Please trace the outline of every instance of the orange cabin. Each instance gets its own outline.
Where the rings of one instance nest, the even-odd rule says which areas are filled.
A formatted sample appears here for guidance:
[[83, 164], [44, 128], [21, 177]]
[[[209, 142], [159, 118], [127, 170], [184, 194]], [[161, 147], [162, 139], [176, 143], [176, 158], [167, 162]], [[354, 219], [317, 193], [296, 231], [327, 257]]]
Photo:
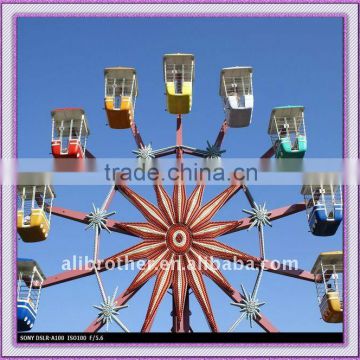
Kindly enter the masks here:
[[109, 126], [114, 129], [123, 129], [130, 128], [131, 124], [134, 119], [135, 104], [138, 90], [137, 84], [136, 73], [135, 69], [123, 67], [113, 67], [111, 68], [106, 68], [104, 72], [105, 74], [105, 108]]

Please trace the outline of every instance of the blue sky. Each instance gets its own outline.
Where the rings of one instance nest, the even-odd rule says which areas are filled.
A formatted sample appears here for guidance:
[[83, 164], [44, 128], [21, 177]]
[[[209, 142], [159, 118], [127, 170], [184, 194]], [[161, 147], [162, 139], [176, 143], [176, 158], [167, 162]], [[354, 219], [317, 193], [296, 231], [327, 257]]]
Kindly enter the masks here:
[[[18, 20], [18, 151], [20, 157], [46, 158], [50, 156], [51, 125], [50, 110], [62, 107], [83, 107], [87, 114], [91, 131], [88, 147], [98, 157], [130, 157], [135, 144], [129, 131], [115, 131], [106, 126], [106, 117], [103, 108], [103, 68], [110, 66], [131, 66], [137, 69], [139, 85], [136, 113], [136, 120], [146, 143], [152, 142], [155, 149], [175, 143], [175, 118], [166, 112], [162, 71], [162, 57], [163, 53], [182, 52], [195, 54], [195, 81], [192, 113], [184, 117], [184, 144], [204, 148], [207, 140], [214, 141], [224, 116], [218, 92], [220, 70], [224, 67], [249, 65], [254, 68], [253, 80], [255, 103], [252, 125], [247, 128], [230, 130], [225, 139], [226, 157], [258, 158], [271, 145], [266, 129], [271, 109], [277, 105], [304, 104], [309, 147], [306, 157], [342, 157], [342, 20], [333, 18], [307, 18], [155, 19], [104, 19], [40, 19], [32, 18]], [[323, 323], [320, 317], [314, 284], [273, 274], [265, 274], [259, 293], [259, 300], [267, 302], [262, 309], [268, 318], [282, 331], [339, 331], [342, 326]], [[90, 277], [44, 289], [34, 331], [82, 331], [97, 315], [92, 305], [101, 301], [95, 278]], [[308, 231], [305, 213], [300, 213], [273, 223], [273, 228], [265, 231], [268, 258], [298, 259], [300, 267], [310, 270], [319, 252], [341, 249], [342, 227], [333, 238], [313, 237]], [[60, 272], [63, 259], [92, 254], [92, 233], [84, 231], [84, 225], [53, 217], [51, 233], [45, 242], [28, 244], [18, 241], [19, 256], [37, 259], [47, 276]], [[58, 186], [55, 205], [90, 212], [92, 202], [100, 205], [108, 192], [107, 186]], [[301, 201], [300, 188], [296, 186], [255, 186], [251, 189], [256, 201], [265, 202], [270, 209]], [[226, 331], [239, 315], [237, 309], [229, 305], [230, 300], [213, 284], [206, 280], [215, 316], [222, 331]], [[140, 330], [153, 285], [153, 279], [130, 302], [129, 307], [121, 312], [122, 319], [132, 331]], [[256, 231], [245, 231], [223, 237], [223, 241], [243, 251], [258, 254]], [[110, 255], [136, 243], [136, 239], [117, 234], [103, 234], [100, 256]], [[121, 292], [131, 281], [135, 273], [116, 270], [103, 275], [106, 291], [112, 293], [117, 285]], [[218, 214], [217, 219], [237, 219], [243, 216], [241, 209], [249, 207], [243, 194], [239, 194]], [[142, 220], [140, 214], [118, 194], [110, 210], [117, 210], [116, 218], [125, 221]], [[166, 295], [153, 325], [153, 331], [168, 331], [171, 326], [171, 297]], [[256, 276], [248, 271], [225, 271], [224, 275], [238, 289], [241, 283], [250, 289]], [[207, 331], [207, 326], [196, 299], [191, 295], [191, 320], [194, 331]], [[212, 185], [206, 189], [205, 200], [209, 200], [224, 188]], [[152, 188], [141, 186], [135, 189], [155, 202]], [[248, 323], [243, 322], [238, 331], [250, 331]]]

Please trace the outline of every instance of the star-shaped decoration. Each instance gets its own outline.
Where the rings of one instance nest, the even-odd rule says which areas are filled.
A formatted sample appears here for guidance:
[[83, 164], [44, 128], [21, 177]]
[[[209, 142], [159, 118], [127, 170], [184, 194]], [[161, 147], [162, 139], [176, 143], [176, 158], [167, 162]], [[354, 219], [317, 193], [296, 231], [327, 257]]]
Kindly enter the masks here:
[[251, 215], [251, 220], [252, 222], [249, 228], [249, 231], [252, 227], [256, 226], [258, 227], [267, 225], [272, 226], [269, 215], [271, 214], [269, 213], [265, 207], [265, 203], [262, 205], [258, 205], [254, 202], [254, 207], [250, 210], [243, 209], [243, 213], [244, 212], [250, 215]]
[[98, 315], [98, 321], [100, 321], [104, 324], [106, 324], [106, 328], [107, 332], [110, 324], [114, 321], [126, 332], [130, 332], [127, 328], [121, 321], [118, 317], [118, 312], [122, 309], [128, 307], [128, 305], [126, 305], [118, 306], [116, 301], [115, 300], [116, 295], [118, 288], [116, 288], [112, 297], [109, 296], [104, 298], [104, 300], [99, 306], [95, 305], [92, 306], [100, 311]]
[[221, 150], [216, 144], [212, 145], [211, 145], [209, 141], [207, 141], [206, 156], [208, 158], [216, 159], [221, 157], [222, 154], [226, 152], [226, 150]]
[[110, 234], [110, 230], [107, 228], [106, 224], [106, 220], [111, 216], [115, 214], [117, 212], [109, 212], [109, 213], [104, 209], [100, 208], [96, 208], [94, 204], [93, 205], [93, 211], [89, 213], [86, 217], [89, 221], [89, 223], [85, 229], [87, 230], [88, 229], [92, 227], [93, 229], [98, 231], [99, 232], [103, 229], [107, 230]]
[[155, 157], [155, 153], [153, 149], [152, 148], [151, 144], [140, 147], [136, 150], [132, 151], [136, 156], [138, 158], [145, 159], [143, 160], [150, 159], [154, 159]]
[[148, 222], [119, 224], [118, 228], [138, 237], [142, 238], [142, 242], [122, 251], [109, 259], [123, 264], [145, 258], [147, 261], [124, 293], [125, 296], [138, 290], [153, 277], [156, 277], [147, 313], [142, 328], [142, 332], [146, 332], [150, 327], [157, 311], [167, 291], [171, 288], [177, 320], [180, 324], [183, 318], [185, 302], [188, 290], [192, 290], [203, 311], [211, 330], [216, 333], [218, 329], [213, 313], [203, 276], [207, 276], [219, 286], [224, 292], [233, 293], [233, 288], [212, 260], [214, 257], [225, 260], [246, 262], [250, 260], [258, 263], [260, 259], [222, 243], [218, 238], [230, 232], [239, 225], [239, 221], [213, 221], [212, 219], [221, 208], [242, 188], [241, 184], [231, 184], [228, 188], [206, 203], [202, 204], [203, 193], [205, 186], [200, 184], [196, 185], [191, 194], [187, 196], [184, 183], [178, 180], [174, 186], [172, 198], [161, 184], [154, 185], [158, 206], [151, 203], [124, 184], [118, 184], [117, 188], [142, 214]]
[[252, 327], [252, 321], [255, 321], [260, 315], [260, 307], [264, 305], [266, 303], [264, 302], [259, 302], [256, 298], [256, 294], [249, 294], [242, 285], [241, 285], [244, 296], [244, 298], [238, 303], [232, 303], [230, 304], [241, 308], [240, 312], [243, 314], [240, 317], [234, 324], [230, 329], [229, 332], [234, 330], [236, 326], [240, 323], [244, 316], [250, 321], [250, 327]]

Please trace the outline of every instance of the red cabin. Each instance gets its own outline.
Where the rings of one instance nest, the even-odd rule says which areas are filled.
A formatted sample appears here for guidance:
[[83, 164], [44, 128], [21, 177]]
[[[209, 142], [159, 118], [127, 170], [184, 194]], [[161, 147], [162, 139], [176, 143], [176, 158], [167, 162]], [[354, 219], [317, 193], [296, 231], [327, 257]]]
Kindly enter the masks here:
[[85, 156], [87, 138], [90, 132], [89, 131], [87, 121], [84, 110], [80, 108], [64, 108], [62, 109], [56, 109], [51, 112], [52, 120], [52, 138], [51, 147], [54, 158], [84, 158]]

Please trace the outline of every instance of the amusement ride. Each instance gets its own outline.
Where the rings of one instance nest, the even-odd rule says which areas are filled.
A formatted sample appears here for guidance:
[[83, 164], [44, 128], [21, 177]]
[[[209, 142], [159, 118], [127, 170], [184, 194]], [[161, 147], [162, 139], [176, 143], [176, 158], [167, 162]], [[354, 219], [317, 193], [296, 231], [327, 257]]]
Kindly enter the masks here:
[[[331, 236], [335, 234], [342, 220], [343, 206], [342, 187], [339, 182], [330, 183], [319, 177], [319, 181], [304, 185], [301, 191], [305, 201], [270, 210], [255, 201], [247, 185], [234, 179], [227, 188], [208, 202], [202, 202], [206, 184], [199, 182], [191, 193], [187, 193], [184, 180], [175, 181], [172, 194], [168, 193], [160, 182], [154, 183], [157, 205], [153, 204], [137, 193], [118, 177], [113, 184], [101, 207], [94, 206], [90, 214], [53, 206], [55, 191], [47, 180], [18, 184], [17, 230], [20, 238], [27, 243], [45, 241], [49, 233], [51, 217], [58, 216], [84, 224], [94, 232], [93, 262], [99, 265], [89, 269], [70, 270], [51, 276], [45, 276], [37, 262], [31, 259], [18, 259], [17, 323], [18, 331], [28, 331], [33, 328], [37, 314], [42, 289], [94, 274], [98, 282], [102, 303], [94, 307], [99, 314], [84, 332], [96, 332], [114, 321], [125, 333], [130, 330], [121, 320], [121, 310], [152, 277], [156, 278], [141, 331], [149, 333], [160, 304], [167, 293], [172, 295], [172, 332], [192, 332], [190, 317], [190, 294], [194, 294], [206, 318], [211, 332], [220, 331], [213, 313], [211, 302], [203, 277], [208, 277], [228, 296], [240, 315], [228, 331], [234, 331], [243, 319], [257, 324], [268, 333], [279, 331], [262, 312], [264, 303], [257, 297], [264, 271], [315, 283], [322, 320], [336, 324], [343, 321], [343, 255], [341, 251], [324, 252], [319, 255], [311, 271], [287, 268], [278, 269], [266, 256], [264, 229], [278, 219], [306, 210], [309, 231], [316, 236]], [[251, 124], [254, 103], [252, 67], [238, 66], [221, 69], [219, 92], [224, 108], [225, 118], [215, 142], [203, 150], [182, 144], [182, 116], [191, 112], [193, 92], [195, 62], [193, 54], [166, 54], [163, 58], [163, 71], [167, 109], [168, 113], [176, 115], [176, 145], [161, 149], [153, 149], [151, 145], [145, 145], [135, 122], [135, 106], [138, 90], [136, 69], [127, 67], [109, 67], [104, 70], [105, 95], [104, 105], [109, 127], [113, 129], [130, 129], [137, 146], [135, 156], [143, 161], [174, 155], [180, 165], [185, 155], [207, 158], [219, 158], [223, 155], [222, 142], [228, 129], [246, 127]], [[288, 105], [271, 109], [268, 131], [273, 146], [260, 157], [264, 159], [274, 156], [278, 159], [303, 158], [307, 149], [307, 140], [305, 128], [304, 107], [299, 105]], [[51, 111], [52, 125], [51, 153], [55, 159], [75, 159], [80, 162], [93, 156], [87, 149], [87, 140], [90, 132], [85, 111], [80, 108], [62, 108]], [[118, 295], [116, 290], [110, 296], [105, 290], [101, 276], [108, 261], [116, 261], [120, 266], [140, 260], [147, 261], [126, 289]], [[214, 264], [213, 258], [243, 262], [251, 261], [258, 273], [252, 290], [234, 288]], [[114, 232], [139, 238], [139, 243], [105, 259], [98, 259], [101, 231]], [[247, 229], [255, 229], [259, 238], [259, 254], [249, 254], [223, 243], [219, 237]], [[112, 219], [114, 212], [109, 209], [116, 193], [123, 195], [145, 218], [146, 222], [124, 222]], [[233, 197], [243, 192], [249, 204], [249, 209], [243, 209], [246, 216], [240, 219], [214, 221], [213, 217]], [[165, 268], [158, 265], [164, 261], [168, 264]]]

